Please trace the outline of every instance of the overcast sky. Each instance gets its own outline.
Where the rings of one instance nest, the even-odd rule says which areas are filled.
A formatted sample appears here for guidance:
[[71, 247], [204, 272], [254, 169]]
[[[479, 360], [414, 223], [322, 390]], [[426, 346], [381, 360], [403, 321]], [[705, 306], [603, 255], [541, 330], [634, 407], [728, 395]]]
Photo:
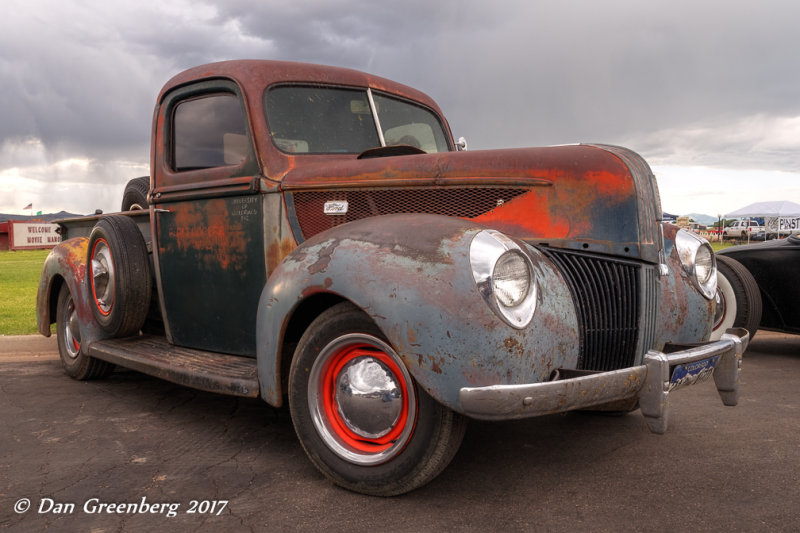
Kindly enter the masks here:
[[218, 60], [244, 58], [292, 60], [344, 66], [374, 73], [421, 89], [437, 100], [447, 115], [456, 137], [465, 135], [472, 150], [596, 141], [624, 145], [645, 156], [658, 177], [664, 211], [678, 214], [703, 213], [717, 216], [760, 200], [800, 200], [800, 2], [769, 0], [755, 2], [660, 0], [521, 0], [517, 1], [421, 0], [387, 2], [378, 0], [193, 0], [189, 1], [147, 0], [4, 0], [0, 36], [0, 212], [29, 214], [21, 209], [32, 202], [36, 211], [117, 211], [127, 179], [148, 173], [150, 122], [157, 92], [166, 80], [185, 68]]

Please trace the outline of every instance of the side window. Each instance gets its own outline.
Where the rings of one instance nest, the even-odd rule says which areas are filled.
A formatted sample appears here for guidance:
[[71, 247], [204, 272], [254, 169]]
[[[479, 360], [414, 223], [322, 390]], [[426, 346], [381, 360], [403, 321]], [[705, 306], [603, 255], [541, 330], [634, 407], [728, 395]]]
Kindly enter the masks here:
[[227, 93], [197, 97], [177, 104], [173, 114], [172, 135], [172, 170], [181, 171], [241, 164], [249, 153], [249, 143], [246, 130], [246, 122], [240, 102], [235, 95]]
[[442, 126], [437, 116], [429, 110], [412, 103], [375, 93], [374, 98], [386, 145], [397, 145], [401, 144], [413, 146], [429, 153], [445, 152], [449, 149], [446, 136]]

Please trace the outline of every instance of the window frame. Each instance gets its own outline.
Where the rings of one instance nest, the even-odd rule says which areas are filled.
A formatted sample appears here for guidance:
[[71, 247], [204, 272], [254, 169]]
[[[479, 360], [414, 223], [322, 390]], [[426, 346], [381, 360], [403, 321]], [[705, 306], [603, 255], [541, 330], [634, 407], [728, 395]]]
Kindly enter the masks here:
[[[160, 164], [160, 172], [165, 180], [163, 184], [181, 182], [198, 172], [218, 176], [228, 175], [232, 177], [254, 175], [259, 173], [259, 164], [257, 159], [251, 122], [243, 92], [235, 82], [229, 79], [219, 78], [199, 82], [175, 88], [163, 96], [160, 107], [161, 123], [159, 127], [161, 129], [160, 144], [163, 153]], [[175, 135], [174, 119], [176, 108], [183, 103], [198, 98], [215, 95], [213, 94], [230, 94], [237, 98], [244, 120], [243, 125], [248, 145], [244, 161], [238, 164], [228, 165], [198, 169], [176, 170], [175, 165]]]
[[[166, 132], [168, 140], [167, 145], [167, 156], [165, 160], [170, 171], [177, 174], [222, 168], [242, 166], [253, 154], [253, 145], [250, 133], [247, 113], [240, 95], [235, 91], [220, 87], [215, 90], [210, 90], [194, 92], [176, 99], [170, 103], [168, 112], [169, 122]], [[229, 96], [234, 98], [239, 105], [242, 121], [242, 129], [249, 142], [243, 160], [237, 163], [198, 167], [178, 168], [177, 163], [177, 135], [176, 120], [178, 110], [185, 104], [209, 98], [214, 98], [220, 96]]]

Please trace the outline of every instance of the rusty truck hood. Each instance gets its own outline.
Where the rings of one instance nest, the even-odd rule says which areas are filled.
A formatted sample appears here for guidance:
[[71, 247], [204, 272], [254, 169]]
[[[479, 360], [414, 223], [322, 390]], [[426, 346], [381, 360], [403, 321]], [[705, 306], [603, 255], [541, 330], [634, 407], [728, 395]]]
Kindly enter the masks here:
[[[309, 159], [286, 173], [281, 182], [298, 242], [342, 223], [365, 217], [397, 213], [437, 213], [466, 218], [531, 242], [657, 261], [658, 229], [661, 213], [655, 181], [649, 168], [641, 157], [624, 148], [590, 145], [411, 155], [368, 159], [319, 158], [319, 162]], [[326, 213], [325, 205], [330, 202], [346, 202], [345, 213]]]

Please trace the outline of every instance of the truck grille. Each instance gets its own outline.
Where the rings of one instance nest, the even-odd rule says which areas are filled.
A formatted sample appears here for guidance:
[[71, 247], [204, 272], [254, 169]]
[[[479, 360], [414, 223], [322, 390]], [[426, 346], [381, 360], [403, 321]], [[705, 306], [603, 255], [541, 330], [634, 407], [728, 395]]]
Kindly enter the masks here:
[[542, 251], [557, 264], [567, 281], [577, 308], [580, 327], [580, 353], [579, 368], [585, 370], [606, 371], [629, 367], [637, 364], [644, 352], [651, 348], [655, 337], [655, 303], [658, 292], [654, 268], [648, 265], [578, 252], [543, 247]]
[[[294, 216], [298, 223], [304, 239], [331, 228], [348, 222], [372, 216], [407, 213], [437, 214], [470, 219], [477, 217], [530, 190], [530, 187], [511, 186], [481, 187], [447, 186], [443, 187], [384, 188], [302, 191], [286, 194], [290, 209], [294, 207]], [[348, 201], [347, 214], [328, 215], [324, 213], [324, 204], [329, 201]]]

